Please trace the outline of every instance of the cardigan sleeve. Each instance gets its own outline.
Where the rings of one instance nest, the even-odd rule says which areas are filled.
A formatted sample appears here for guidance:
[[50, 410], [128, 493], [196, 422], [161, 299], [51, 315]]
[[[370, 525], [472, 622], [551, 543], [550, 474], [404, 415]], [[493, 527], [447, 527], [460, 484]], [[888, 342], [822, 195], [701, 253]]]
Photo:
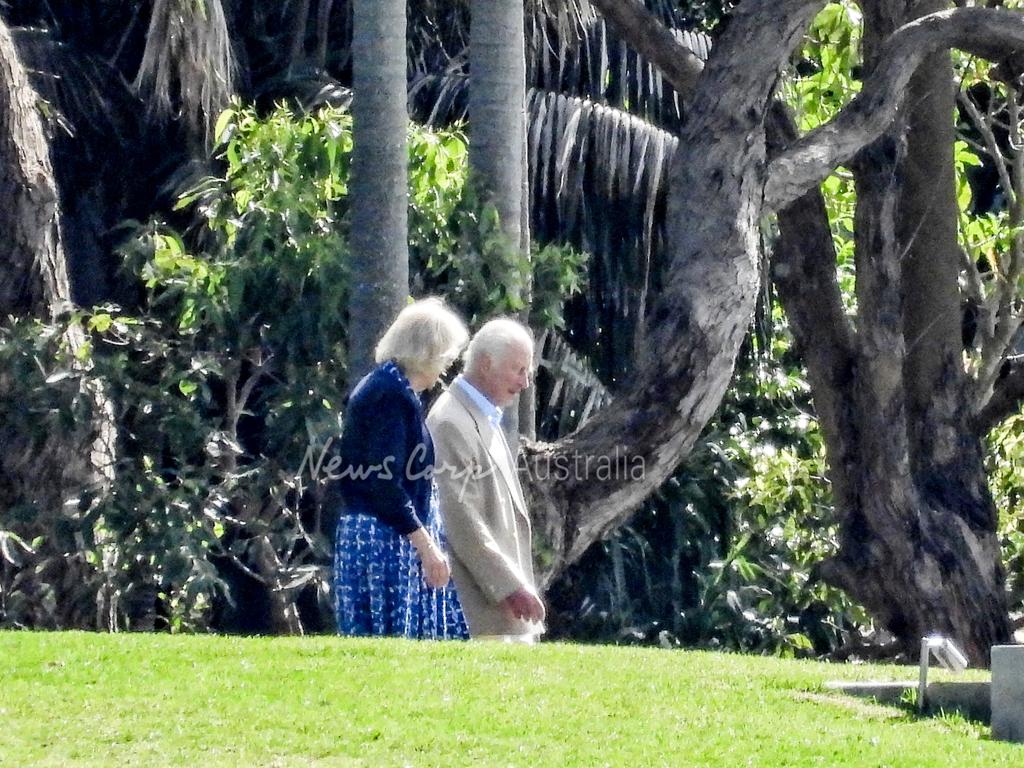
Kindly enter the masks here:
[[404, 482], [409, 460], [409, 442], [419, 433], [416, 422], [420, 417], [399, 393], [389, 388], [370, 392], [349, 402], [341, 442], [342, 467], [339, 488], [347, 512], [371, 514], [393, 528], [401, 535], [408, 535], [422, 526]]

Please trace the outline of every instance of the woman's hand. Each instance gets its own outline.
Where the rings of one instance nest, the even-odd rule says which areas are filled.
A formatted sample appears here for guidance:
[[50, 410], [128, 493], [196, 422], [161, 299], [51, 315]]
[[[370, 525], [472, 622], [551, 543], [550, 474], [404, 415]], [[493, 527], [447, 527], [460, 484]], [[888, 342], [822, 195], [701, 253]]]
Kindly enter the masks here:
[[416, 549], [422, 565], [424, 581], [432, 588], [442, 588], [448, 584], [450, 577], [450, 566], [447, 559], [434, 540], [422, 527], [409, 535], [410, 541]]
[[436, 545], [431, 547], [428, 554], [420, 553], [420, 557], [423, 567], [424, 579], [429, 586], [435, 588], [441, 588], [448, 585], [450, 577], [450, 566], [447, 559]]

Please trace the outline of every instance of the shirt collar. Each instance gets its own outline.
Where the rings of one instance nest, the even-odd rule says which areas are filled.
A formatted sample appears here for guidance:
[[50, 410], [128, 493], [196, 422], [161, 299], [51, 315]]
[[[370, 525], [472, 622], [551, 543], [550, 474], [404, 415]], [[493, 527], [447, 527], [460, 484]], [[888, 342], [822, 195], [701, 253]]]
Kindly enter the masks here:
[[496, 406], [481, 392], [474, 386], [462, 375], [456, 378], [454, 384], [460, 386], [462, 389], [480, 409], [486, 417], [491, 425], [496, 429], [500, 429], [502, 414], [502, 409]]

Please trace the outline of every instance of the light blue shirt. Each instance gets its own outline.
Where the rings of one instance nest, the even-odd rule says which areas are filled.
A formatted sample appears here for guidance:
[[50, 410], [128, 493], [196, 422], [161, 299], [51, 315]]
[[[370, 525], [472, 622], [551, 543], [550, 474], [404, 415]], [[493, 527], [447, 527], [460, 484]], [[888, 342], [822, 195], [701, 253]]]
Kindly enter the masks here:
[[492, 427], [501, 430], [502, 409], [496, 406], [481, 392], [467, 380], [464, 376], [460, 375], [455, 379], [454, 384], [461, 387], [463, 391], [467, 394], [480, 409], [484, 413]]

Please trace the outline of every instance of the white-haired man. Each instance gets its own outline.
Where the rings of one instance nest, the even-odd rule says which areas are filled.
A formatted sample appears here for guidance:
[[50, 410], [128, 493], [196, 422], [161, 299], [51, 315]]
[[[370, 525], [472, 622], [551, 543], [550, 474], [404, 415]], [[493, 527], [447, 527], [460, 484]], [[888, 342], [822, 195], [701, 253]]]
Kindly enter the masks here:
[[432, 408], [427, 422], [434, 439], [440, 504], [452, 559], [452, 574], [472, 637], [531, 642], [543, 631], [544, 606], [538, 595], [533, 573], [529, 516], [513, 456], [500, 425], [502, 411], [529, 385], [534, 345], [528, 329], [513, 320], [503, 317], [486, 323], [474, 336], [466, 352], [465, 370]]

